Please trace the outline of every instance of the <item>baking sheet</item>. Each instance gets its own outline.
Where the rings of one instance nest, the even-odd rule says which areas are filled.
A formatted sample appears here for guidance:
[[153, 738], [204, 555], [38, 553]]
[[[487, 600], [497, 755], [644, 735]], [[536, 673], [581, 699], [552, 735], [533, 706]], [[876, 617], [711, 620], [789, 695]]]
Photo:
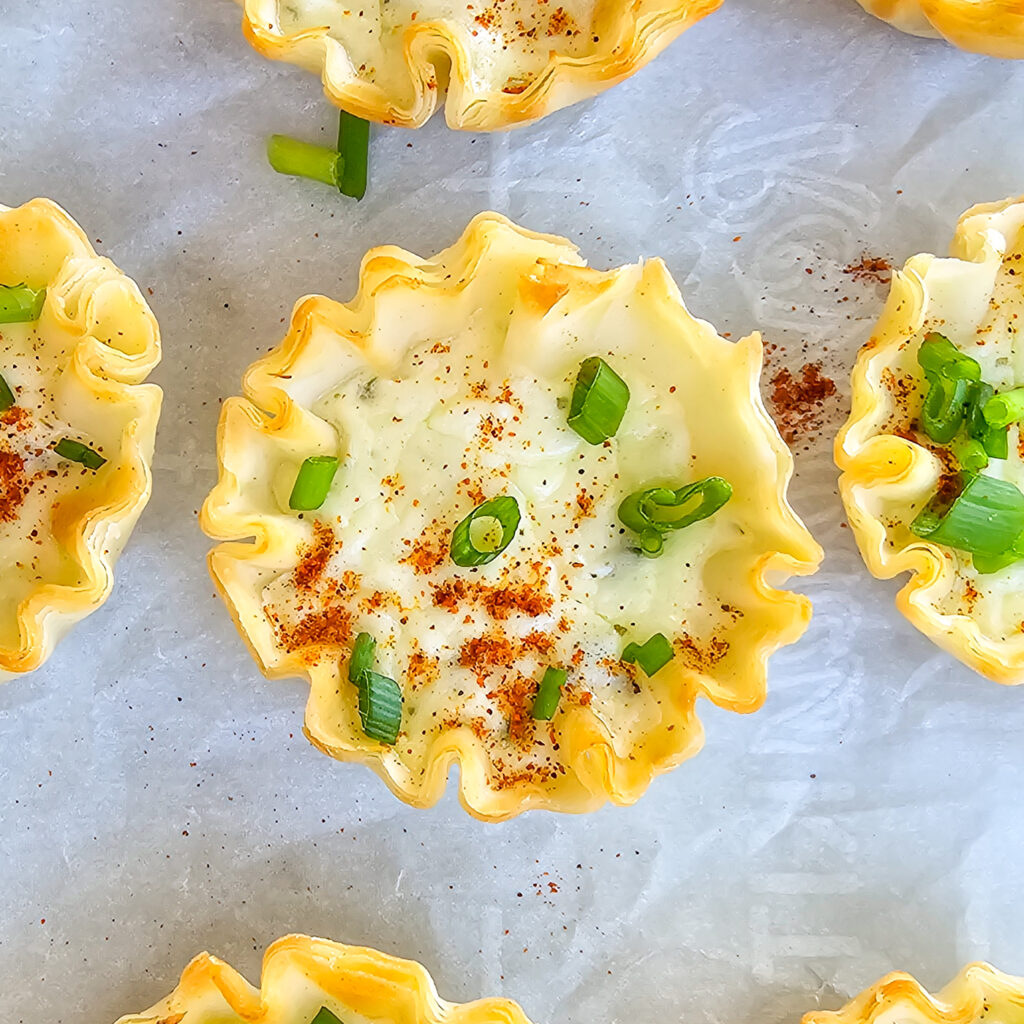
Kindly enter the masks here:
[[[267, 132], [333, 137], [335, 118], [311, 75], [260, 59], [242, 40], [233, 3], [184, 0], [3, 0], [0, 201], [13, 205], [39, 194], [57, 199], [144, 289], [162, 325], [166, 357], [155, 378], [166, 390], [152, 500], [121, 563], [113, 598], [66, 639], [43, 671], [0, 688], [0, 1019], [19, 1024], [105, 1024], [166, 994], [191, 955], [209, 948], [257, 979], [262, 948], [290, 929], [366, 944], [424, 961], [447, 999], [511, 995], [539, 1022], [796, 1022], [805, 1009], [836, 1005], [892, 967], [909, 969], [934, 988], [975, 957], [1023, 974], [1024, 693], [983, 681], [926, 642], [892, 608], [896, 584], [872, 581], [861, 566], [836, 495], [830, 436], [846, 411], [848, 366], [884, 299], [884, 287], [843, 271], [866, 255], [902, 261], [917, 250], [945, 250], [957, 215], [970, 204], [1024, 192], [1024, 69], [902, 36], [863, 14], [852, 0], [731, 0], [634, 79], [599, 98], [507, 135], [452, 134], [438, 118], [420, 132], [376, 131], [370, 193], [358, 207], [322, 187], [275, 176], [262, 157]], [[819, 359], [839, 390], [822, 408], [823, 432], [801, 435], [792, 499], [828, 552], [821, 574], [800, 584], [816, 605], [806, 639], [774, 658], [766, 707], [746, 718], [702, 705], [708, 745], [696, 759], [657, 781], [638, 805], [577, 818], [534, 813], [500, 827], [478, 825], [450, 797], [430, 812], [408, 810], [368, 771], [319, 756], [300, 735], [305, 684], [262, 681], [206, 577], [196, 512], [215, 475], [213, 439], [220, 399], [236, 391], [243, 367], [279, 340], [293, 300], [311, 290], [349, 298], [363, 250], [390, 241], [427, 256], [453, 241], [471, 216], [486, 207], [575, 240], [597, 268], [656, 254], [665, 257], [692, 309], [735, 337], [759, 327], [777, 348], [766, 376]]]

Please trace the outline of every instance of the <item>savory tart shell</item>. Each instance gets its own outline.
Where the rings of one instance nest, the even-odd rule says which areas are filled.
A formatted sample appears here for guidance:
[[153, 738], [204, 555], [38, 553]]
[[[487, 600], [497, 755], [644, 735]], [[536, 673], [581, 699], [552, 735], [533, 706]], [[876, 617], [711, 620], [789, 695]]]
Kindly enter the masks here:
[[[49, 523], [39, 523], [39, 545], [58, 546], [67, 563], [56, 578], [40, 578], [29, 564], [14, 568], [25, 595], [17, 604], [17, 643], [0, 646], [0, 680], [37, 669], [49, 657], [59, 639], [70, 627], [103, 604], [113, 587], [114, 565], [151, 493], [150, 466], [162, 395], [158, 386], [141, 383], [161, 359], [158, 324], [137, 286], [108, 259], [98, 257], [83, 230], [58, 206], [47, 199], [35, 199], [15, 209], [0, 206], [0, 281], [47, 289], [38, 329], [40, 335], [56, 338], [65, 362], [59, 376], [62, 399], [83, 411], [80, 427], [98, 433], [116, 431], [116, 443], [103, 448], [107, 463], [84, 483], [54, 503]], [[3, 329], [0, 325], [0, 359], [4, 351]]]
[[1002, 58], [1024, 58], [1024, 4], [1019, 0], [859, 0], [862, 7], [870, 13], [907, 33], [927, 37], [942, 38], [963, 49]]
[[[901, 271], [894, 272], [889, 298], [869, 341], [860, 352], [853, 371], [851, 415], [837, 437], [833, 454], [841, 473], [839, 485], [849, 522], [865, 563], [873, 575], [884, 580], [909, 571], [912, 576], [896, 597], [897, 608], [922, 632], [973, 669], [1000, 683], [1024, 683], [1024, 633], [1004, 637], [991, 634], [972, 614], [948, 611], [947, 600], [961, 581], [962, 557], [912, 534], [905, 528], [917, 509], [933, 494], [944, 467], [932, 452], [912, 438], [893, 432], [893, 419], [901, 419], [898, 382], [904, 349], [924, 331], [962, 329], [952, 318], [950, 297], [971, 289], [973, 296], [969, 303], [972, 321], [983, 317], [993, 304], [991, 289], [999, 267], [1019, 258], [1024, 237], [1024, 197], [972, 207], [959, 220], [948, 260], [925, 254], [912, 257]], [[1011, 281], [1024, 281], [1010, 266]]]
[[489, 998], [458, 1005], [441, 999], [428, 972], [418, 963], [398, 958], [367, 948], [346, 945], [302, 935], [289, 935], [275, 942], [265, 952], [259, 989], [254, 987], [228, 964], [205, 952], [188, 964], [175, 990], [148, 1010], [120, 1018], [117, 1024], [286, 1024], [308, 1024], [323, 1005], [342, 1019], [385, 1020], [398, 1024], [531, 1024], [520, 1007], [509, 999]]
[[[694, 705], [701, 695], [721, 707], [748, 713], [764, 702], [767, 658], [780, 646], [797, 640], [812, 613], [807, 598], [775, 589], [772, 583], [816, 570], [822, 552], [785, 500], [793, 459], [762, 405], [758, 389], [763, 347], [756, 334], [732, 344], [690, 313], [661, 261], [601, 273], [585, 267], [569, 241], [522, 230], [497, 214], [481, 214], [452, 247], [427, 261], [393, 246], [371, 250], [363, 261], [358, 296], [346, 305], [315, 295], [298, 302], [284, 343], [245, 372], [243, 397], [226, 401], [217, 434], [221, 477], [200, 512], [202, 529], [221, 542], [209, 555], [210, 572], [260, 667], [268, 677], [303, 676], [312, 684], [304, 729], [312, 742], [332, 757], [368, 763], [401, 799], [423, 808], [441, 797], [453, 761], [461, 767], [460, 796], [469, 812], [484, 820], [502, 820], [532, 807], [583, 813], [609, 800], [624, 805], [638, 800], [653, 778], [700, 750], [703, 733]], [[659, 325], [706, 388], [693, 387], [707, 407], [694, 414], [723, 476], [750, 481], [735, 545], [715, 560], [710, 599], [742, 605], [742, 615], [730, 608], [723, 646], [729, 653], [721, 662], [677, 659], [647, 682], [661, 707], [654, 721], [624, 749], [590, 707], [574, 707], [560, 716], [558, 747], [563, 770], [554, 778], [497, 787], [490, 783], [482, 741], [467, 727], [441, 728], [418, 763], [362, 736], [351, 693], [341, 700], [353, 706], [338, 720], [339, 696], [351, 688], [344, 676], [347, 649], [312, 660], [308, 650], [287, 651], [278, 642], [261, 600], [262, 583], [292, 568], [305, 525], [269, 505], [257, 484], [286, 453], [307, 451], [333, 435], [333, 429], [310, 410], [319, 392], [332, 387], [331, 370], [351, 345], [381, 365], [381, 352], [401, 348], [395, 310], [412, 301], [445, 311], [453, 335], [470, 316], [509, 316], [509, 304], [517, 307], [515, 337], [541, 351], [556, 351], [561, 325], [591, 307], [596, 314], [612, 301], [645, 305], [649, 322]], [[468, 292], [477, 280], [498, 282], [494, 293]]]
[[[545, 56], [540, 66], [515, 74], [514, 54], [527, 34], [513, 24], [517, 5], [481, 4], [475, 15], [471, 4], [465, 13], [416, 18], [416, 11], [403, 27], [379, 30], [392, 38], [387, 45], [377, 42], [372, 60], [362, 50], [358, 59], [346, 46], [346, 42], [311, 15], [303, 26], [287, 30], [281, 25], [281, 0], [239, 0], [243, 8], [243, 29], [247, 39], [263, 56], [296, 64], [321, 75], [327, 97], [335, 105], [368, 120], [408, 127], [421, 127], [442, 103], [448, 124], [456, 129], [493, 130], [528, 122], [596, 94], [634, 74], [691, 25], [716, 9], [722, 0], [635, 0], [594, 4], [593, 25], [574, 26], [569, 35], [587, 40], [583, 50], [566, 49], [566, 32], [552, 22], [527, 44]], [[500, 62], [488, 51], [491, 20], [508, 24]], [[567, 18], [564, 9], [544, 6], [545, 18]], [[524, 7], [538, 6], [528, 0]]]
[[873, 1024], [884, 1021], [899, 1021], [903, 1024], [981, 1024], [984, 1020], [1003, 1021], [1016, 1020], [1024, 1010], [1024, 979], [1004, 974], [986, 963], [979, 962], [968, 965], [937, 995], [929, 994], [911, 975], [901, 972], [893, 972], [862, 993], [839, 1011], [812, 1011], [802, 1018], [802, 1024]]

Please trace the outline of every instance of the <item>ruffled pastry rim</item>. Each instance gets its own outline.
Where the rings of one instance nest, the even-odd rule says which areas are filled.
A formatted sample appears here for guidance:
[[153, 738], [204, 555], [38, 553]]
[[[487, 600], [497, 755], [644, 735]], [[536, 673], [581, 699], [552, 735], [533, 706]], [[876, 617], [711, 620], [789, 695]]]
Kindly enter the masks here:
[[[957, 576], [953, 561], [941, 546], [919, 539], [901, 548], [890, 548], [884, 524], [868, 511], [867, 492], [894, 488], [934, 476], [934, 457], [926, 448], [898, 435], [871, 432], [885, 401], [884, 384], [872, 385], [870, 369], [875, 361], [885, 364], [890, 354], [919, 332], [925, 320], [926, 292], [922, 274], [935, 257], [925, 254], [911, 258], [902, 271], [894, 271], [889, 297], [870, 340], [859, 353], [852, 375], [851, 414], [835, 440], [834, 459], [841, 472], [838, 485], [849, 523], [868, 570], [878, 579], [889, 579], [909, 570], [911, 577], [895, 597], [897, 606], [913, 625], [939, 646], [991, 680], [1010, 685], [1024, 683], [1024, 647], [1015, 658], [1010, 656], [1008, 642], [988, 638], [968, 615], [949, 615], [938, 612], [934, 604], [952, 590]], [[996, 252], [983, 225], [972, 220], [1002, 211], [1024, 201], [1024, 196], [995, 203], [975, 205], [960, 217], [951, 247], [951, 256], [966, 262], [978, 262]]]
[[865, 10], [902, 31], [922, 37], [941, 38], [962, 49], [1004, 59], [1024, 59], [1024, 6], [1017, 0], [987, 0], [983, 3], [973, 0], [857, 0]]
[[[171, 994], [141, 1014], [123, 1016], [116, 1024], [169, 1024], [188, 1023], [188, 1010], [216, 991], [238, 1017], [252, 1024], [289, 1020], [288, 991], [278, 983], [296, 969], [332, 998], [371, 1019], [391, 1018], [399, 1024], [531, 1024], [521, 1007], [512, 1000], [492, 996], [459, 1005], [440, 998], [429, 972], [417, 962], [392, 956], [367, 947], [353, 946], [293, 933], [276, 941], [264, 952], [259, 989], [254, 987], [229, 964], [206, 952], [195, 957], [183, 971], [178, 986]], [[381, 1010], [388, 1006], [396, 1007], [390, 1015]]]
[[[778, 514], [776, 533], [788, 539], [789, 552], [766, 551], [752, 569], [749, 584], [763, 607], [788, 610], [789, 618], [774, 631], [767, 628], [750, 643], [749, 668], [742, 694], [717, 682], [710, 674], [680, 667], [677, 692], [662, 695], [675, 726], [673, 749], [645, 758], [640, 747], [626, 760], [615, 755], [611, 740], [591, 712], [576, 708], [567, 714], [560, 741], [566, 766], [581, 783], [573, 793], [551, 793], [542, 787], [516, 786], [501, 790], [487, 786], [486, 757], [481, 744], [467, 728], [439, 733], [423, 762], [423, 776], [414, 789], [393, 776], [385, 759], [389, 750], [371, 742], [356, 746], [332, 744], [314, 717], [315, 673], [296, 652], [268, 666], [246, 629], [244, 610], [234, 595], [245, 596], [244, 564], [272, 552], [273, 530], [256, 514], [235, 514], [230, 511], [242, 494], [236, 477], [226, 466], [225, 452], [245, 440], [234, 436], [254, 427], [265, 433], [297, 429], [296, 404], [274, 384], [304, 351], [314, 322], [324, 323], [359, 347], [366, 338], [358, 326], [369, 316], [377, 290], [432, 287], [459, 293], [473, 278], [475, 264], [503, 232], [573, 255], [577, 263], [559, 262], [556, 268], [567, 280], [529, 278], [532, 298], [546, 311], [574, 285], [592, 296], [632, 267], [602, 272], [586, 268], [575, 254], [577, 248], [565, 239], [531, 232], [492, 212], [476, 216], [455, 245], [428, 261], [390, 245], [371, 250], [363, 259], [356, 298], [344, 305], [320, 296], [305, 297], [296, 305], [288, 334], [280, 346], [250, 366], [243, 377], [244, 397], [230, 398], [224, 402], [218, 430], [219, 481], [200, 510], [200, 525], [211, 538], [222, 541], [209, 554], [208, 565], [214, 581], [261, 671], [269, 678], [302, 676], [312, 686], [304, 732], [313, 744], [336, 759], [368, 764], [400, 799], [415, 807], [431, 807], [444, 793], [452, 763], [460, 766], [459, 798], [468, 812], [482, 821], [501, 821], [534, 807], [582, 814], [608, 802], [631, 805], [643, 794], [655, 776], [670, 770], [701, 749], [704, 734], [694, 706], [701, 695], [720, 707], [742, 712], [755, 711], [765, 700], [767, 661], [777, 649], [798, 639], [811, 620], [811, 603], [805, 596], [773, 588], [768, 582], [816, 572], [823, 553], [788, 503], [786, 493], [793, 469], [792, 455], [763, 406], [759, 386], [763, 347], [757, 334], [736, 343], [727, 342], [689, 314], [676, 285], [661, 260], [651, 259], [644, 266], [644, 298], [661, 304], [744, 356], [750, 402], [740, 411], [749, 417], [749, 430], [767, 438], [776, 464], [775, 507], [765, 509]], [[336, 692], [336, 672], [328, 687]]]
[[[406, 107], [395, 105], [378, 84], [360, 80], [348, 70], [349, 63], [339, 42], [330, 37], [326, 28], [284, 33], [274, 29], [256, 10], [259, 0], [238, 0], [243, 8], [243, 31], [250, 44], [265, 57], [296, 64], [320, 74], [326, 96], [335, 105], [367, 120], [413, 128], [422, 126], [435, 111], [442, 95], [449, 127], [468, 130], [496, 130], [533, 121], [556, 110], [592, 96], [629, 77], [655, 57], [689, 27], [718, 8], [723, 0], [631, 0], [631, 10], [622, 15], [619, 35], [606, 54], [573, 59], [552, 52], [546, 69], [521, 94], [471, 88], [473, 60], [458, 36], [439, 22], [418, 22], [407, 27], [403, 46], [406, 68], [415, 99]], [[440, 86], [432, 57], [442, 50], [452, 62], [446, 91]]]
[[[82, 228], [52, 200], [38, 198], [12, 209], [0, 205], [0, 220], [19, 219], [48, 232], [66, 249], [61, 268], [48, 284], [43, 316], [54, 315], [65, 328], [79, 328], [80, 338], [71, 351], [69, 367], [82, 385], [107, 401], [133, 406], [138, 411], [122, 435], [120, 461], [106, 469], [110, 482], [103, 503], [68, 516], [55, 509], [53, 534], [82, 571], [83, 582], [77, 586], [41, 582], [18, 606], [19, 648], [0, 647], [0, 681], [38, 669], [48, 658], [66, 629], [100, 607], [110, 595], [114, 580], [114, 565], [124, 542], [151, 496], [152, 482], [150, 464], [162, 397], [159, 386], [141, 383], [161, 359], [158, 324], [136, 284], [108, 259], [98, 256]], [[144, 350], [133, 354], [115, 349], [88, 333], [95, 294], [101, 289], [119, 288], [130, 313], [150, 336]]]
[[904, 972], [892, 972], [837, 1011], [813, 1011], [803, 1015], [802, 1024], [873, 1024], [897, 1006], [910, 1005], [928, 1021], [937, 1024], [978, 1024], [983, 1018], [986, 1002], [995, 995], [1013, 1000], [1024, 1010], [1024, 979], [1006, 974], [983, 962], [976, 962], [965, 966], [939, 994], [931, 995], [910, 975]]

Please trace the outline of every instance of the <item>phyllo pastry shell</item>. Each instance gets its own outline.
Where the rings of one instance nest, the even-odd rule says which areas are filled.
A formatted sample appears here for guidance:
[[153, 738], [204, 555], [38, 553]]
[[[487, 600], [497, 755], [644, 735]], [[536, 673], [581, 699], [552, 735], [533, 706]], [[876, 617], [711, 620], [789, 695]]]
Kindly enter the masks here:
[[911, 975], [901, 972], [893, 972], [838, 1011], [817, 1011], [805, 1014], [801, 1024], [1020, 1024], [1024, 1019], [1024, 979], [1003, 974], [984, 962], [967, 965], [937, 996], [927, 993]]
[[188, 964], [175, 991], [145, 1012], [121, 1017], [118, 1024], [366, 1024], [530, 1024], [521, 1008], [510, 1000], [493, 997], [459, 1005], [441, 1000], [427, 971], [418, 963], [393, 957], [369, 948], [351, 946], [293, 934], [277, 941], [265, 952], [259, 989], [254, 987], [226, 963], [205, 952]]
[[[211, 574], [266, 675], [303, 675], [312, 683], [305, 728], [313, 743], [336, 758], [366, 762], [408, 803], [427, 807], [441, 796], [452, 761], [461, 765], [461, 798], [472, 814], [501, 820], [533, 806], [574, 812], [638, 799], [653, 778], [698, 750], [703, 737], [694, 706], [699, 695], [733, 711], [754, 711], [764, 700], [767, 657], [802, 634], [811, 614], [807, 600], [768, 584], [817, 567], [821, 551], [786, 503], [791, 457], [759, 400], [762, 341], [755, 335], [731, 344], [688, 313], [664, 265], [658, 259], [602, 273], [585, 267], [570, 242], [522, 230], [496, 214], [482, 214], [453, 247], [428, 260], [393, 247], [375, 248], [363, 261], [358, 295], [347, 305], [317, 295], [299, 301], [283, 345], [248, 368], [243, 397], [226, 401], [219, 428], [220, 480], [201, 513], [202, 526], [221, 543], [210, 556]], [[699, 519], [680, 529], [649, 530], [650, 558], [638, 553], [637, 516], [661, 516], [635, 496], [652, 490]], [[321, 506], [311, 515], [291, 507], [310, 459], [340, 462]], [[620, 421], [601, 434], [574, 418], [577, 396], [594, 376], [588, 399], [616, 406]], [[359, 680], [372, 664], [382, 708]], [[396, 734], [388, 742], [376, 710], [392, 720]]]
[[[0, 208], [0, 470], [0, 680], [40, 667], [69, 627], [102, 605], [112, 590], [114, 565], [151, 493], [150, 464], [162, 395], [158, 387], [141, 383], [160, 359], [157, 324], [137, 286], [107, 259], [98, 257], [81, 229], [64, 211], [48, 200], [36, 199], [16, 209]], [[29, 296], [24, 315], [11, 314]]]
[[[933, 388], [952, 387], [948, 372], [934, 386], [922, 361], [926, 345], [941, 355], [943, 349], [974, 375], [965, 396], [977, 385], [1009, 398], [1024, 381], [1024, 199], [972, 207], [958, 223], [949, 260], [920, 254], [895, 273], [887, 305], [853, 369], [851, 416], [837, 438], [834, 455], [841, 471], [840, 489], [852, 530], [868, 569], [879, 579], [910, 571], [911, 578], [896, 597], [898, 607], [919, 630], [974, 669], [1001, 683], [1024, 681], [1024, 561], [1012, 552], [1000, 559], [995, 551], [969, 549], [992, 539], [996, 521], [968, 524], [956, 544], [937, 542], [953, 536], [949, 515], [940, 506], [955, 501], [956, 517], [979, 511], [988, 517], [1008, 494], [1012, 505], [1024, 506], [1024, 440], [1018, 420], [998, 432], [1002, 450], [988, 455], [972, 437], [970, 403], [952, 411], [964, 417], [955, 434], [940, 444], [925, 403]], [[982, 494], [978, 505], [964, 505], [981, 486], [995, 495]], [[986, 399], [980, 423], [988, 429], [990, 406]], [[939, 508], [929, 524], [925, 515]]]
[[858, 0], [865, 10], [907, 33], [928, 37], [940, 37], [963, 49], [1002, 58], [1024, 58], [1024, 4], [1019, 0]]
[[421, 126], [442, 102], [451, 128], [489, 131], [527, 122], [591, 96], [627, 78], [654, 57], [690, 25], [716, 9], [722, 0], [513, 0], [480, 0], [470, 3], [441, 0], [393, 0], [385, 4], [361, 5], [333, 0], [240, 0], [244, 9], [243, 27], [248, 40], [265, 56], [294, 63], [321, 75], [328, 99], [341, 108], [368, 120], [410, 127]]

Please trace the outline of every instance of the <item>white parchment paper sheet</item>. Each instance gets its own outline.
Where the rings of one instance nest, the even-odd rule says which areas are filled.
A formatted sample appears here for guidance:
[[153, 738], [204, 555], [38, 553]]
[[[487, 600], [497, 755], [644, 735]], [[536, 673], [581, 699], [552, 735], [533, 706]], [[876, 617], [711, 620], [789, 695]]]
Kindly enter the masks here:
[[[421, 959], [450, 1000], [500, 993], [519, 999], [536, 1022], [795, 1022], [807, 1008], [836, 1005], [890, 968], [907, 968], [935, 987], [972, 957], [1023, 973], [1024, 693], [986, 682], [930, 646], [892, 608], [896, 584], [873, 582], [862, 568], [836, 496], [829, 435], [845, 413], [847, 368], [881, 306], [885, 290], [842, 273], [858, 257], [945, 250], [957, 215], [972, 203], [1024, 192], [1024, 69], [902, 36], [863, 14], [852, 0], [732, 0], [624, 86], [527, 129], [491, 136], [450, 133], [438, 118], [421, 132], [376, 131], [370, 194], [357, 206], [322, 187], [275, 176], [262, 155], [267, 132], [332, 138], [336, 121], [313, 76], [260, 59], [241, 38], [238, 9], [226, 0], [0, 0], [0, 201], [12, 206], [38, 194], [56, 198], [145, 289], [162, 326], [166, 357], [156, 377], [166, 390], [151, 503], [121, 564], [113, 598], [66, 639], [43, 672], [0, 688], [0, 1020], [14, 1024], [106, 1024], [165, 995], [192, 954], [210, 948], [257, 979], [261, 949], [280, 934], [300, 929]], [[657, 782], [637, 806], [578, 818], [533, 814], [499, 828], [478, 825], [450, 798], [430, 813], [407, 810], [364, 768], [332, 763], [301, 737], [304, 684], [263, 682], [206, 578], [196, 512], [215, 475], [213, 440], [220, 399], [237, 390], [242, 368], [279, 339], [293, 300], [311, 290], [349, 298], [363, 250], [390, 241], [427, 256], [452, 242], [472, 215], [488, 207], [574, 240], [597, 268], [656, 254], [665, 257], [693, 309], [736, 337], [758, 327], [780, 348], [769, 371], [819, 358], [840, 384], [823, 434], [800, 445], [793, 501], [829, 553], [821, 574], [801, 585], [815, 600], [816, 618], [804, 641], [775, 657], [766, 707], [747, 718], [703, 706], [708, 745], [697, 758]]]

